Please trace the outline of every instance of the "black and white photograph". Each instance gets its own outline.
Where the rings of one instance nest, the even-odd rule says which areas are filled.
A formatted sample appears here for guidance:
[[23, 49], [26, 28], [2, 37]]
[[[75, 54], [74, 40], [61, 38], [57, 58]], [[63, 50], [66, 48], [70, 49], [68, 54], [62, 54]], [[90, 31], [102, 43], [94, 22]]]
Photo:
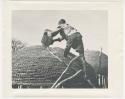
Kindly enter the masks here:
[[11, 20], [12, 36], [11, 45], [12, 51], [11, 49], [12, 57], [12, 85], [11, 85], [13, 89], [45, 89], [49, 88], [56, 89], [69, 89], [74, 88], [85, 89], [89, 88], [94, 89], [92, 88], [103, 89], [108, 89], [108, 12], [105, 10], [47, 10], [13, 10]]

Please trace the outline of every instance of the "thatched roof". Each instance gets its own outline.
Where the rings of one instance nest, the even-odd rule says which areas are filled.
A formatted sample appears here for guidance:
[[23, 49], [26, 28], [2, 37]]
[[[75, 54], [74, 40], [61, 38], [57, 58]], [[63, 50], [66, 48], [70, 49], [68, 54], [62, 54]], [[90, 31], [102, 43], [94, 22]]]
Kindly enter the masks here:
[[[31, 46], [33, 47], [28, 47], [21, 50], [15, 53], [13, 53], [12, 58], [12, 78], [13, 84], [17, 84], [32, 85], [46, 85], [47, 83], [50, 84], [54, 83], [61, 74], [66, 67], [66, 65], [58, 60], [59, 59], [54, 58], [47, 50], [40, 46]], [[87, 62], [92, 65], [96, 72], [99, 66], [99, 57], [98, 59], [99, 52], [97, 51], [86, 51], [85, 54]], [[66, 63], [68, 64], [71, 59], [67, 58], [64, 58], [63, 55], [64, 50], [60, 48], [51, 48], [51, 51], [60, 58]], [[102, 66], [105, 70], [104, 69], [103, 74], [107, 74], [108, 60], [106, 55], [104, 53], [102, 56]], [[73, 62], [72, 70], [75, 70], [79, 68], [77, 62], [75, 62], [74, 64]], [[66, 76], [70, 75], [73, 71], [69, 71]], [[75, 56], [72, 54], [69, 55], [73, 58]]]

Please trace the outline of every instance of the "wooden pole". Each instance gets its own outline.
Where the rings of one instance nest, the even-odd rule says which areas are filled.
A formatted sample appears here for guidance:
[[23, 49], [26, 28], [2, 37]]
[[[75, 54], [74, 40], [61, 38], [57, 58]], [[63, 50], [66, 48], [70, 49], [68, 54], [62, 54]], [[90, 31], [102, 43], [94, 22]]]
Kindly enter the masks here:
[[102, 81], [101, 68], [101, 60], [102, 52], [102, 48], [101, 48], [99, 56], [99, 63], [98, 74], [97, 73], [98, 77], [98, 86], [101, 87], [102, 87]]

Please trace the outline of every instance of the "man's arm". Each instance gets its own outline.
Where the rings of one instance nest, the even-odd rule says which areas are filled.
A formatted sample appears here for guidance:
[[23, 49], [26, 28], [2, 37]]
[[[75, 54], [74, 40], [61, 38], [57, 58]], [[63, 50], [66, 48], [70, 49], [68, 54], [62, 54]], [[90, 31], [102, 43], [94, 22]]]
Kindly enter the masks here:
[[52, 37], [56, 36], [59, 32], [60, 34], [61, 29], [61, 28], [53, 32], [52, 33]]
[[65, 39], [66, 39], [66, 36], [63, 29], [61, 28], [58, 29], [58, 30], [52, 33], [52, 37], [56, 36], [59, 32], [61, 36], [61, 37], [57, 39], [53, 40], [55, 41], [59, 41], [60, 42]]

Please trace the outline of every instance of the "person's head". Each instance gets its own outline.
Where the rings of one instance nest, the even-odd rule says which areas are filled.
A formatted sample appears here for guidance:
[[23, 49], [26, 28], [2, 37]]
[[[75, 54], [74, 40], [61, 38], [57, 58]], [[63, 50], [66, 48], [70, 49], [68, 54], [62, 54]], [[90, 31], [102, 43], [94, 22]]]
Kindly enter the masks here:
[[45, 35], [51, 36], [52, 30], [48, 29], [45, 29], [44, 32]]
[[64, 27], [66, 23], [66, 20], [65, 19], [61, 19], [58, 21], [58, 25], [62, 27]]

